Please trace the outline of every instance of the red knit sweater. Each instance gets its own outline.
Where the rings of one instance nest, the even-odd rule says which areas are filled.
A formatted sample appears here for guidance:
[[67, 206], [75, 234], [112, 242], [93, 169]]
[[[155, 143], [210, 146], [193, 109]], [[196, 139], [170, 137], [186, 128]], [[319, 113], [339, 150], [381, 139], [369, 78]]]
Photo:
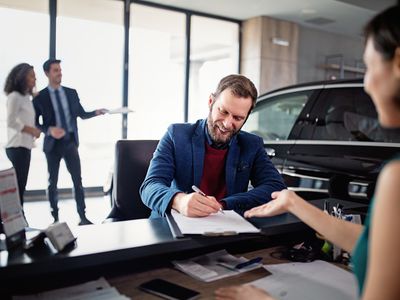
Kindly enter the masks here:
[[225, 178], [225, 166], [226, 156], [228, 149], [223, 149], [221, 150], [213, 148], [206, 142], [206, 148], [203, 169], [203, 173], [200, 185], [200, 189], [207, 195], [214, 196], [218, 201], [225, 197], [227, 192]]

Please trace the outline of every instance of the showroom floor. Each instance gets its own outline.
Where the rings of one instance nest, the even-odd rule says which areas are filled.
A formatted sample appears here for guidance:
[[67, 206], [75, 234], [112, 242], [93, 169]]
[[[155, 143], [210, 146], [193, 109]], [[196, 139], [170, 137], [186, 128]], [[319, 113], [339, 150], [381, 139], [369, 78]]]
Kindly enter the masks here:
[[[34, 228], [43, 229], [52, 223], [53, 219], [50, 213], [50, 208], [49, 203], [46, 199], [45, 201], [27, 201], [24, 205], [25, 214], [30, 227]], [[108, 195], [103, 197], [88, 197], [85, 199], [86, 207], [86, 212], [87, 218], [96, 224], [101, 223], [107, 216], [110, 210], [110, 199]], [[70, 226], [76, 226], [80, 220], [76, 210], [76, 203], [74, 199], [64, 199], [59, 201], [59, 216], [60, 222], [66, 222]]]

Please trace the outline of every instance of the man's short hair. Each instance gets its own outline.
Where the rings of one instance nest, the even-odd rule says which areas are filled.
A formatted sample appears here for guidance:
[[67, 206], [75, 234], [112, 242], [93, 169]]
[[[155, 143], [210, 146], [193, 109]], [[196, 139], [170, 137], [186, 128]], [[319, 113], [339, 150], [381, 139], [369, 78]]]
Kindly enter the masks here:
[[49, 72], [51, 65], [56, 63], [58, 64], [62, 61], [57, 59], [51, 58], [47, 60], [43, 63], [43, 69], [45, 72]]
[[216, 91], [212, 95], [214, 98], [214, 102], [225, 89], [230, 89], [233, 95], [246, 98], [250, 97], [252, 100], [252, 108], [254, 108], [256, 103], [257, 97], [258, 95], [257, 90], [252, 81], [246, 77], [242, 75], [236, 74], [232, 74], [222, 78], [217, 87]]

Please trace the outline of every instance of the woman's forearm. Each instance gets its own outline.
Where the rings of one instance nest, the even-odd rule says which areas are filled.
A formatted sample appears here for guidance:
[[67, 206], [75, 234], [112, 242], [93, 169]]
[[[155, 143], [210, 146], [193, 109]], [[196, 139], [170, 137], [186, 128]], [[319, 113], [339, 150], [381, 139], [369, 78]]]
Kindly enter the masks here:
[[289, 211], [295, 215], [305, 223], [322, 235], [328, 240], [346, 251], [351, 252], [353, 249], [358, 238], [361, 233], [363, 226], [339, 219], [329, 215], [301, 198], [297, 198], [289, 208]]

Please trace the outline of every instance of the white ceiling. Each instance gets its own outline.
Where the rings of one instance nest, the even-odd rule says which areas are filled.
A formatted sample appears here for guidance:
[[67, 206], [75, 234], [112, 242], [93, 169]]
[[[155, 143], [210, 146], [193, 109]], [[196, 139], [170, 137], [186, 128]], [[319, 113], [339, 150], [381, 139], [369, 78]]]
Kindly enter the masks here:
[[294, 22], [309, 27], [350, 36], [361, 36], [363, 25], [375, 14], [380, 11], [395, 3], [397, 0], [146, 0], [146, 1], [205, 13], [227, 17], [240, 20], [244, 20], [261, 15]]

